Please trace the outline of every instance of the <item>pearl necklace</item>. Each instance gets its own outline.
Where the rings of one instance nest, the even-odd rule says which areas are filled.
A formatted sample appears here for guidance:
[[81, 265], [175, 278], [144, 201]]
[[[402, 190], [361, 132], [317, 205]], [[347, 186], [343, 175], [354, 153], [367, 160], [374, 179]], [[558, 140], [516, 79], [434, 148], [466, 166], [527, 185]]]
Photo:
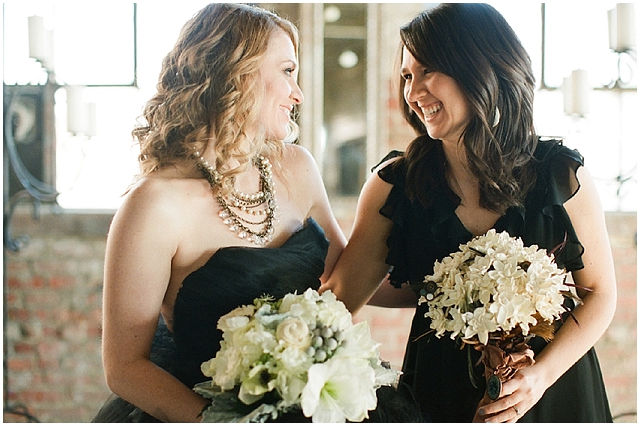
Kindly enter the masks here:
[[[264, 245], [272, 240], [275, 229], [275, 214], [277, 207], [272, 172], [272, 167], [268, 159], [259, 155], [254, 161], [260, 175], [260, 189], [257, 193], [249, 194], [233, 189], [231, 193], [225, 196], [217, 195], [216, 198], [221, 208], [218, 216], [222, 219], [224, 224], [229, 226], [229, 230], [241, 238], [260, 246]], [[198, 169], [208, 181], [213, 191], [222, 183], [222, 175], [212, 166], [196, 151], [194, 155]], [[255, 221], [248, 220], [233, 211], [232, 208], [252, 216], [261, 217], [262, 219]], [[256, 232], [250, 229], [245, 225], [263, 225], [262, 231]], [[265, 208], [259, 209], [260, 205]]]

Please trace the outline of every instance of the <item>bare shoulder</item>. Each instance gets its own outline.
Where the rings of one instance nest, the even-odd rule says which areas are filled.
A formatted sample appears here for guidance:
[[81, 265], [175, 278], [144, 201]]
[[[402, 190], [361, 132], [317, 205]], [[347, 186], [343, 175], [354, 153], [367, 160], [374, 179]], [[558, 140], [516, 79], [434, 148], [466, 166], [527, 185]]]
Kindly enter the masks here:
[[[317, 192], [323, 184], [319, 169], [315, 159], [307, 149], [298, 145], [286, 145], [283, 157], [280, 162], [282, 168], [280, 175], [285, 182], [286, 187], [295, 192]], [[304, 195], [300, 193], [296, 196]]]
[[386, 201], [393, 186], [394, 185], [382, 179], [378, 174], [379, 170], [396, 161], [397, 161], [397, 158], [393, 158], [382, 163], [377, 167], [373, 171], [364, 184], [359, 197], [358, 205], [372, 212], [377, 212]]
[[165, 208], [176, 205], [183, 201], [195, 198], [205, 195], [210, 195], [210, 187], [204, 179], [177, 178], [158, 176], [149, 176], [142, 179], [135, 184], [127, 196], [127, 198], [132, 198], [144, 203], [150, 201], [159, 208]]
[[283, 167], [289, 170], [302, 171], [317, 170], [317, 164], [311, 153], [305, 148], [299, 145], [289, 144], [285, 146], [282, 162]]
[[207, 182], [202, 179], [177, 178], [153, 175], [139, 179], [125, 196], [123, 203], [116, 216], [131, 221], [157, 226], [163, 223], [180, 223], [186, 220], [190, 211], [196, 211], [196, 203], [210, 201], [212, 197]]

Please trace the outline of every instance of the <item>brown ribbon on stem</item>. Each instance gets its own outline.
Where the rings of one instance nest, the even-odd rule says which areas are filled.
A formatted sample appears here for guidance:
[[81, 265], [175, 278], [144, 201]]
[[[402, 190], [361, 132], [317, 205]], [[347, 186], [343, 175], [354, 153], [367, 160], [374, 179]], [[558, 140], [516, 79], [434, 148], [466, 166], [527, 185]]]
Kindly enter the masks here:
[[487, 381], [487, 392], [489, 397], [494, 400], [498, 398], [500, 394], [502, 384], [510, 379], [521, 369], [534, 364], [534, 353], [529, 346], [524, 340], [522, 335], [513, 335], [509, 338], [503, 339], [491, 340], [485, 345], [476, 342], [473, 347], [482, 353], [481, 357], [478, 363], [483, 363], [485, 367], [485, 377]]

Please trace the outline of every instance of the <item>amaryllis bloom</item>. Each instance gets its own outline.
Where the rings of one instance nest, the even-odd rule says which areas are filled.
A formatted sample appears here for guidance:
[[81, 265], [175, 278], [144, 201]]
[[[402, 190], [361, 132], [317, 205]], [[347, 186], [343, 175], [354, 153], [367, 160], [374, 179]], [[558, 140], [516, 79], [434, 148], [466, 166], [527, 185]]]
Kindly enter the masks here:
[[354, 422], [360, 422], [368, 417], [368, 411], [375, 409], [377, 402], [375, 391], [375, 376], [369, 365], [361, 360], [341, 360], [333, 359], [325, 363], [315, 364], [308, 371], [308, 382], [303, 391], [301, 398], [301, 406], [305, 417], [312, 417], [313, 422], [328, 423], [343, 423], [347, 420]]

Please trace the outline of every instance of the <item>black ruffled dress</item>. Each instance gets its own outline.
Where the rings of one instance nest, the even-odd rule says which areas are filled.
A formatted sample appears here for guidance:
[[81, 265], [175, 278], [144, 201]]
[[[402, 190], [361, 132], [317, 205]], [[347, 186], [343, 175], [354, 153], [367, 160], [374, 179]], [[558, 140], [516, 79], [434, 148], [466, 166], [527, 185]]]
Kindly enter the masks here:
[[[425, 276], [433, 273], [434, 262], [458, 250], [460, 245], [469, 241], [474, 237], [463, 225], [455, 213], [459, 201], [446, 184], [442, 167], [444, 156], [441, 145], [436, 142], [424, 161], [430, 162], [426, 168], [433, 171], [429, 183], [433, 201], [428, 209], [417, 202], [411, 202], [405, 192], [406, 167], [402, 161], [387, 166], [378, 172], [382, 179], [394, 185], [380, 213], [393, 221], [392, 231], [387, 240], [389, 251], [386, 261], [391, 266], [390, 281], [395, 286], [421, 283]], [[430, 320], [424, 317], [427, 304], [417, 306], [406, 349], [401, 382], [409, 386], [418, 401], [423, 415], [434, 422], [470, 422], [486, 388], [482, 365], [476, 366], [480, 353], [468, 346], [462, 351], [457, 343], [446, 335], [439, 339], [430, 332]], [[583, 248], [577, 237], [563, 204], [575, 194], [580, 186], [575, 173], [584, 161], [578, 152], [567, 148], [557, 141], [540, 141], [536, 149], [537, 173], [536, 185], [527, 196], [523, 208], [511, 208], [493, 225], [497, 232], [508, 231], [511, 236], [521, 237], [525, 245], [535, 245], [550, 250], [562, 242], [567, 234], [567, 246], [555, 257], [558, 265], [572, 271], [583, 268], [582, 258]], [[540, 401], [519, 422], [611, 422], [612, 420], [599, 364], [593, 348], [548, 389]], [[530, 343], [535, 353], [539, 353], [546, 344], [541, 338], [534, 338]], [[393, 151], [387, 158], [402, 154]]]

